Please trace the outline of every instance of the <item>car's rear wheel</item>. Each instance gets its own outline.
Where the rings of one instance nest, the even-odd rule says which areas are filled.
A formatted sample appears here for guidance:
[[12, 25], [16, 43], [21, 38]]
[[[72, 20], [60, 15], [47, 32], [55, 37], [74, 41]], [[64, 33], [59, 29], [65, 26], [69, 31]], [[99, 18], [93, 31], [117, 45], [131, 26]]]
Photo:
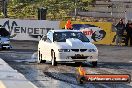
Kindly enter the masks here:
[[42, 53], [41, 55], [40, 51], [38, 51], [38, 63], [45, 63], [46, 61], [47, 60], [42, 60]]
[[93, 61], [92, 64], [93, 67], [97, 67], [97, 61]]
[[56, 52], [52, 51], [52, 58], [51, 62], [53, 66], [56, 66], [57, 64], [56, 60], [55, 53]]

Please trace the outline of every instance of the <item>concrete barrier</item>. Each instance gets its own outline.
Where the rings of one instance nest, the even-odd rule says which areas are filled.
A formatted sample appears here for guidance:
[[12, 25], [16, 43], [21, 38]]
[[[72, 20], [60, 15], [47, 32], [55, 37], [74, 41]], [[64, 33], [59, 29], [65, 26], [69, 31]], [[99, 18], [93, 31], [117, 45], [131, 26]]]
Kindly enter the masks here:
[[15, 70], [11, 67], [3, 60], [0, 58], [0, 88], [39, 88], [37, 87], [32, 83], [23, 76], [25, 75], [23, 75], [16, 70]]

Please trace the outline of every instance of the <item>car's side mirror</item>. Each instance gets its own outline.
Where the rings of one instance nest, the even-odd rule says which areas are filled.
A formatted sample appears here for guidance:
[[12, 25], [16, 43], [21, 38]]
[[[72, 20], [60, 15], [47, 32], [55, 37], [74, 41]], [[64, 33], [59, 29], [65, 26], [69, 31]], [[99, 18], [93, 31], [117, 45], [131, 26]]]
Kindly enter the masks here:
[[47, 35], [43, 36], [42, 40], [46, 41], [47, 40], [47, 36], [45, 36]]

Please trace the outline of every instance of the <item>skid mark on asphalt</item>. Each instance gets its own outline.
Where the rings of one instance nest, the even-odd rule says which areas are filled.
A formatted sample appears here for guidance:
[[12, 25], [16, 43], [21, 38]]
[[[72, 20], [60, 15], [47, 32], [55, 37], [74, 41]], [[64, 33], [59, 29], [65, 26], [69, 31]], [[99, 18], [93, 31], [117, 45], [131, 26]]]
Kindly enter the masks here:
[[[57, 68], [53, 67], [53, 68], [46, 69], [49, 71], [43, 73], [47, 75], [48, 75], [48, 76], [57, 80], [58, 80], [68, 83], [72, 84], [77, 85], [79, 86], [76, 80], [76, 77], [74, 73], [76, 73], [74, 71], [76, 70], [74, 69], [73, 73], [62, 73], [66, 71], [63, 71], [64, 69], [63, 68], [59, 69], [60, 70], [62, 71], [57, 71], [59, 70], [58, 69], [58, 66]], [[83, 85], [81, 85], [81, 87], [88, 88], [102, 88], [102, 86], [97, 84], [91, 84], [93, 83], [89, 84], [91, 83], [87, 83]], [[72, 70], [73, 70], [73, 69], [72, 68]], [[107, 85], [106, 84], [106, 86], [107, 86]], [[63, 70], [62, 70], [62, 69], [63, 69]]]
[[[49, 66], [47, 70], [45, 69], [46, 72], [43, 73], [56, 80], [57, 80], [67, 83], [71, 85], [77, 86], [75, 88], [81, 88], [79, 87], [83, 88], [81, 87], [86, 88], [95, 88], [93, 84], [80, 85], [77, 83], [75, 73], [74, 74], [75, 68], [74, 71], [72, 71], [72, 73], [67, 73], [69, 72], [68, 71], [70, 72], [69, 69], [67, 70], [64, 69], [65, 68], [65, 65], [63, 69], [63, 67], [60, 69], [58, 69], [62, 66], [56, 67], [50, 66], [50, 69]], [[68, 66], [68, 67], [66, 68], [72, 68]], [[75, 87], [71, 87], [73, 88]]]
[[[75, 75], [76, 74], [74, 74], [77, 67], [74, 67], [74, 68], [71, 66], [59, 65], [56, 67], [49, 65], [48, 66], [50, 67], [45, 67], [49, 69], [45, 70], [43, 70], [49, 73], [46, 73], [46, 75], [47, 75], [52, 78], [56, 80], [57, 80], [71, 84], [75, 85], [79, 85], [76, 83]], [[116, 74], [121, 73], [116, 69], [114, 69], [108, 66], [106, 67], [108, 68], [103, 67], [105, 68], [100, 67], [94, 68], [88, 67], [84, 67], [88, 73], [89, 74], [109, 74], [107, 73], [112, 74]], [[100, 84], [102, 85], [98, 84], [89, 84], [88, 83], [82, 86], [86, 88], [92, 88], [88, 86], [90, 85], [90, 86], [92, 85], [93, 87], [94, 88], [121, 88], [118, 86], [122, 86], [124, 88], [131, 88], [130, 85], [122, 84]], [[44, 75], [45, 73], [44, 71]], [[71, 72], [73, 73], [70, 73]]]
[[[57, 71], [58, 67], [54, 67], [50, 65], [46, 65], [45, 67], [41, 64], [42, 65], [38, 65], [37, 69], [38, 67], [38, 69], [43, 71], [44, 75], [46, 75], [49, 80], [49, 82], [54, 81], [51, 83], [56, 86], [59, 82], [61, 84], [60, 87], [57, 86], [56, 88], [66, 88], [67, 85], [68, 88], [84, 88], [82, 87], [77, 85], [73, 83], [71, 83], [68, 81], [68, 82], [64, 80], [68, 80], [74, 81], [74, 80], [69, 78], [72, 78], [67, 75], [65, 77], [65, 74], [61, 73], [59, 73], [58, 69]], [[52, 84], [48, 84], [47, 86], [50, 85]], [[58, 83], [55, 82], [59, 81], [58, 82]], [[65, 84], [66, 86], [64, 86]]]

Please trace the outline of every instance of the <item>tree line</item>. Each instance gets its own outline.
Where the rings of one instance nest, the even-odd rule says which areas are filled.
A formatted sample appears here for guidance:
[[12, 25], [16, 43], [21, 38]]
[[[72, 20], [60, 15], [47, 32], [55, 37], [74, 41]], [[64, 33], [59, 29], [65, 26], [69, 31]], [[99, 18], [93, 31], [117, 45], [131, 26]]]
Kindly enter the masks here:
[[58, 19], [62, 19], [66, 17], [71, 16], [72, 13], [74, 13], [75, 9], [79, 10], [83, 10], [88, 11], [90, 8], [90, 4], [96, 0], [9, 0], [8, 5], [8, 16], [10, 17], [14, 16], [12, 17], [19, 18], [25, 18], [32, 17], [32, 16], [36, 19], [37, 19], [38, 9], [38, 8], [43, 7], [47, 8], [47, 18], [53, 20]]

